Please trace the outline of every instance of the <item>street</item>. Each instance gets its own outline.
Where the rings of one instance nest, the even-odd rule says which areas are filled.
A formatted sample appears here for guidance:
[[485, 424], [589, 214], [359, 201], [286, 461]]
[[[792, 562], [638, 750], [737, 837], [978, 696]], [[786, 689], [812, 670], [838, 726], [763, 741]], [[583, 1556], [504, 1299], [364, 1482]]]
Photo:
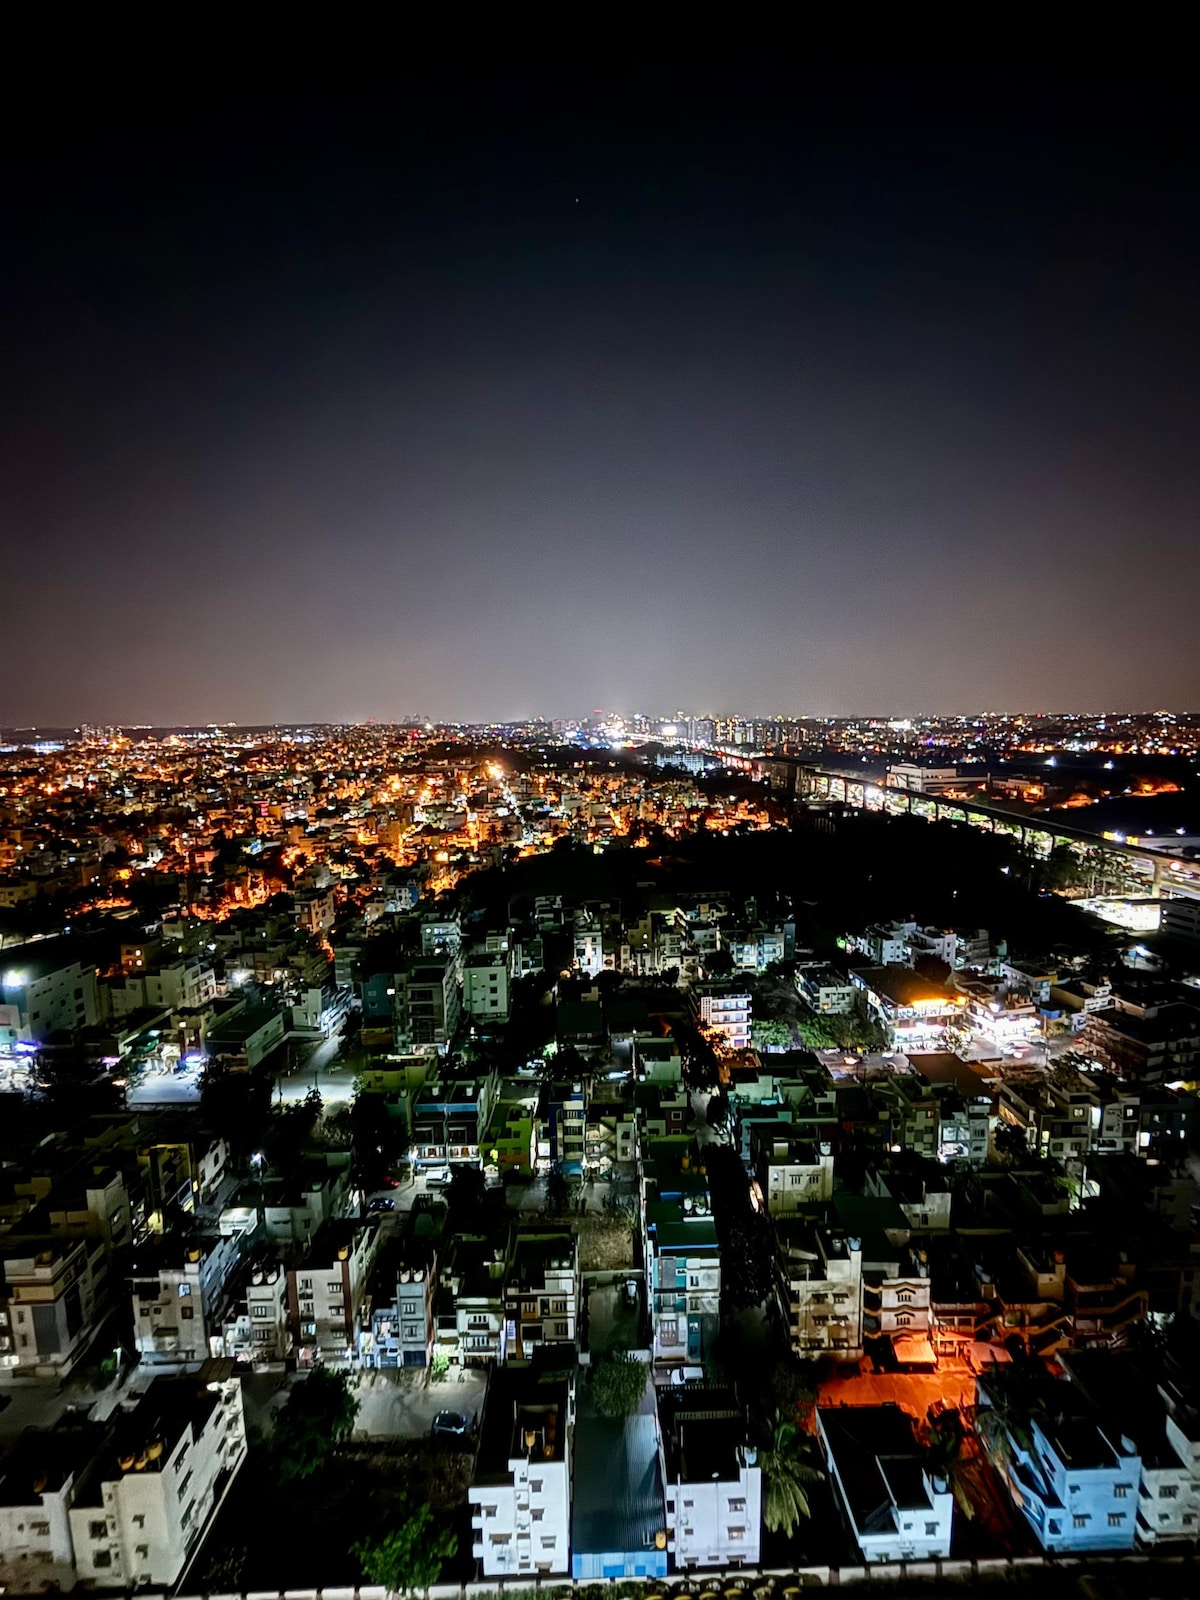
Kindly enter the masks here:
[[353, 1098], [358, 1066], [355, 1060], [338, 1060], [341, 1038], [336, 1034], [319, 1043], [309, 1056], [292, 1070], [278, 1073], [276, 1079], [276, 1099], [283, 1104], [292, 1103], [303, 1099], [316, 1086], [326, 1108], [348, 1104]]

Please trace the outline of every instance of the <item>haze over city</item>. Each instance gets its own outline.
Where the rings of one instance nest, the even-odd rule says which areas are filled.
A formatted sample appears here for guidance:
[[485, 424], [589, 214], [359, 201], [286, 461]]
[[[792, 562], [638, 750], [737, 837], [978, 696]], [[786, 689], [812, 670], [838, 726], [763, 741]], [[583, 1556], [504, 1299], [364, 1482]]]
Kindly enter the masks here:
[[544, 74], [402, 69], [386, 87], [309, 79], [206, 87], [64, 83], [64, 118], [6, 140], [4, 520], [25, 565], [22, 605], [7, 620], [5, 722], [16, 723], [344, 720], [423, 713], [458, 720], [577, 715], [594, 706], [686, 705], [769, 714], [1171, 707], [1200, 703], [1192, 592], [1200, 574], [1197, 538], [1195, 236], [1183, 105], [1161, 81], [1105, 71], [1067, 77], [976, 61], [955, 73], [818, 63], [672, 72], [633, 65], [557, 87]]

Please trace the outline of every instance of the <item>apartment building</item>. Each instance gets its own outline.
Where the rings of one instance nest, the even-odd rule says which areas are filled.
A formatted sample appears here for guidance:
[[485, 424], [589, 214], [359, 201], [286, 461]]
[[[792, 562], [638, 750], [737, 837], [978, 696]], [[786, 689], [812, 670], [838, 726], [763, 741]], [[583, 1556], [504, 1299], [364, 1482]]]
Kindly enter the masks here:
[[63, 1239], [51, 1237], [43, 1239], [24, 1239], [7, 1244], [0, 1259], [0, 1312], [7, 1314], [9, 1348], [0, 1355], [0, 1383], [15, 1378], [34, 1378], [56, 1383], [65, 1379], [82, 1357], [96, 1331], [98, 1320], [108, 1309], [109, 1287], [107, 1251], [100, 1238]]
[[243, 1263], [232, 1284], [216, 1353], [249, 1363], [282, 1361], [292, 1352], [292, 1338], [288, 1300], [288, 1275], [276, 1253], [269, 1247], [262, 1247]]
[[[1132, 1550], [1136, 1539], [1142, 1464], [1134, 1442], [1098, 1415], [1080, 1392], [1067, 1382], [1038, 1378], [1042, 1403], [1029, 1409], [1026, 1420], [1005, 1426], [1003, 1444], [984, 1427], [981, 1433], [993, 1464], [1045, 1553], [1056, 1554]], [[977, 1381], [977, 1406], [981, 1409], [1004, 1402], [1005, 1390], [1014, 1385], [1016, 1375], [995, 1369]]]
[[930, 1561], [950, 1557], [954, 1500], [947, 1479], [934, 1473], [916, 1439], [911, 1418], [897, 1406], [817, 1407], [817, 1436], [825, 1455], [830, 1479], [843, 1507], [864, 1562]]
[[856, 990], [847, 977], [825, 963], [815, 963], [798, 966], [795, 978], [797, 992], [813, 1012], [819, 1015], [849, 1015], [855, 1010]]
[[23, 1043], [42, 1043], [58, 1032], [74, 1034], [77, 1030], [94, 1025], [98, 1019], [95, 966], [78, 959], [67, 940], [47, 939], [5, 951], [0, 966], [0, 1049]]
[[753, 1124], [750, 1133], [751, 1164], [768, 1212], [771, 1216], [787, 1216], [814, 1205], [827, 1203], [832, 1199], [834, 1164], [832, 1145], [797, 1136], [789, 1122], [775, 1121]]
[[357, 1350], [360, 1315], [379, 1240], [379, 1224], [375, 1218], [360, 1222], [349, 1219], [335, 1219], [323, 1224], [314, 1236], [299, 1265], [288, 1269], [288, 1302], [291, 1339], [302, 1363], [310, 1364], [315, 1360], [350, 1360]]
[[692, 990], [700, 1025], [719, 1037], [730, 1050], [748, 1049], [751, 1042], [752, 998], [749, 992], [732, 986], [709, 983]]
[[507, 955], [500, 953], [476, 952], [467, 956], [463, 963], [463, 981], [462, 1002], [463, 1010], [472, 1023], [479, 1025], [501, 1022], [507, 1019], [509, 1011], [509, 973]]
[[444, 953], [412, 959], [405, 968], [394, 975], [392, 1002], [394, 1048], [397, 1053], [428, 1052], [444, 1054], [457, 1031], [461, 1010], [456, 954]]
[[140, 1357], [149, 1362], [194, 1363], [210, 1356], [212, 1340], [221, 1338], [220, 1310], [227, 1283], [241, 1256], [242, 1235], [165, 1236], [148, 1241], [138, 1250], [130, 1276], [135, 1343]]
[[724, 1568], [757, 1567], [760, 1561], [762, 1474], [748, 1436], [746, 1412], [731, 1389], [701, 1383], [657, 1390], [661, 1472], [665, 1493], [667, 1548], [678, 1571], [709, 1567]]
[[368, 1318], [360, 1336], [359, 1353], [361, 1364], [379, 1369], [425, 1367], [431, 1362], [436, 1330], [435, 1307], [438, 1280], [436, 1255], [430, 1252], [427, 1258], [405, 1257], [398, 1261], [392, 1259], [378, 1266], [372, 1282]]
[[528, 1577], [531, 1581], [541, 1576], [570, 1571], [571, 1445], [574, 1417], [573, 1379], [541, 1375], [536, 1368], [501, 1367], [493, 1374], [488, 1392], [475, 1467], [468, 1492], [475, 1559], [480, 1562], [484, 1577]]
[[80, 1426], [25, 1430], [0, 1463], [0, 1588], [11, 1594], [44, 1591], [70, 1592], [77, 1582], [70, 1512], [79, 1483], [99, 1451], [105, 1435], [104, 1425], [84, 1424]]
[[456, 1365], [484, 1365], [501, 1360], [506, 1338], [506, 1322], [504, 1290], [512, 1244], [507, 1230], [491, 1237], [459, 1236], [453, 1239], [444, 1269], [440, 1272], [435, 1307], [436, 1333], [435, 1348]]
[[78, 1580], [98, 1587], [130, 1589], [147, 1584], [174, 1585], [203, 1541], [247, 1453], [240, 1384], [229, 1361], [209, 1361], [194, 1375], [155, 1378], [131, 1414], [122, 1416], [77, 1491], [69, 1515]]
[[783, 1218], [776, 1226], [777, 1253], [776, 1258], [777, 1293], [794, 1352], [805, 1359], [829, 1353], [852, 1358], [863, 1354], [863, 1268], [861, 1239], [808, 1221]]
[[502, 1359], [527, 1360], [544, 1345], [571, 1344], [576, 1340], [579, 1290], [578, 1237], [569, 1231], [541, 1234], [517, 1233], [503, 1290], [504, 1330], [501, 1351]]

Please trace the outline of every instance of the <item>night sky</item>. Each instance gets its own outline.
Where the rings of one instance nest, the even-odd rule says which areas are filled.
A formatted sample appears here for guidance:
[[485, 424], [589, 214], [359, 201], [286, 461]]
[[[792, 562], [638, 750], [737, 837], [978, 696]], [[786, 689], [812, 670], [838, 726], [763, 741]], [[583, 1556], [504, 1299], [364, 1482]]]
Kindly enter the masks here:
[[772, 59], [570, 72], [437, 61], [378, 80], [140, 75], [70, 84], [47, 75], [38, 117], [8, 112], [3, 130], [1, 510], [6, 557], [1, 724], [563, 716], [604, 708], [812, 713], [1199, 706], [1200, 251], [1191, 85], [1141, 72], [782, 64]]

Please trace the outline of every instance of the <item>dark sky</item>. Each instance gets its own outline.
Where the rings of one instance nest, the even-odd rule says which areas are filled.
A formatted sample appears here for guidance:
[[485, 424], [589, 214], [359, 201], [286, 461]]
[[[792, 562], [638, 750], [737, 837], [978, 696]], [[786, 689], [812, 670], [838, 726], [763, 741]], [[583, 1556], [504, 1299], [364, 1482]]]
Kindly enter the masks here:
[[1119, 68], [785, 64], [775, 57], [566, 71], [442, 60], [377, 79], [151, 74], [39, 83], [37, 117], [10, 110], [3, 129], [0, 500], [7, 573], [0, 723], [569, 715], [596, 707], [812, 712], [1199, 706], [1200, 266], [1192, 91], [1184, 78]]

